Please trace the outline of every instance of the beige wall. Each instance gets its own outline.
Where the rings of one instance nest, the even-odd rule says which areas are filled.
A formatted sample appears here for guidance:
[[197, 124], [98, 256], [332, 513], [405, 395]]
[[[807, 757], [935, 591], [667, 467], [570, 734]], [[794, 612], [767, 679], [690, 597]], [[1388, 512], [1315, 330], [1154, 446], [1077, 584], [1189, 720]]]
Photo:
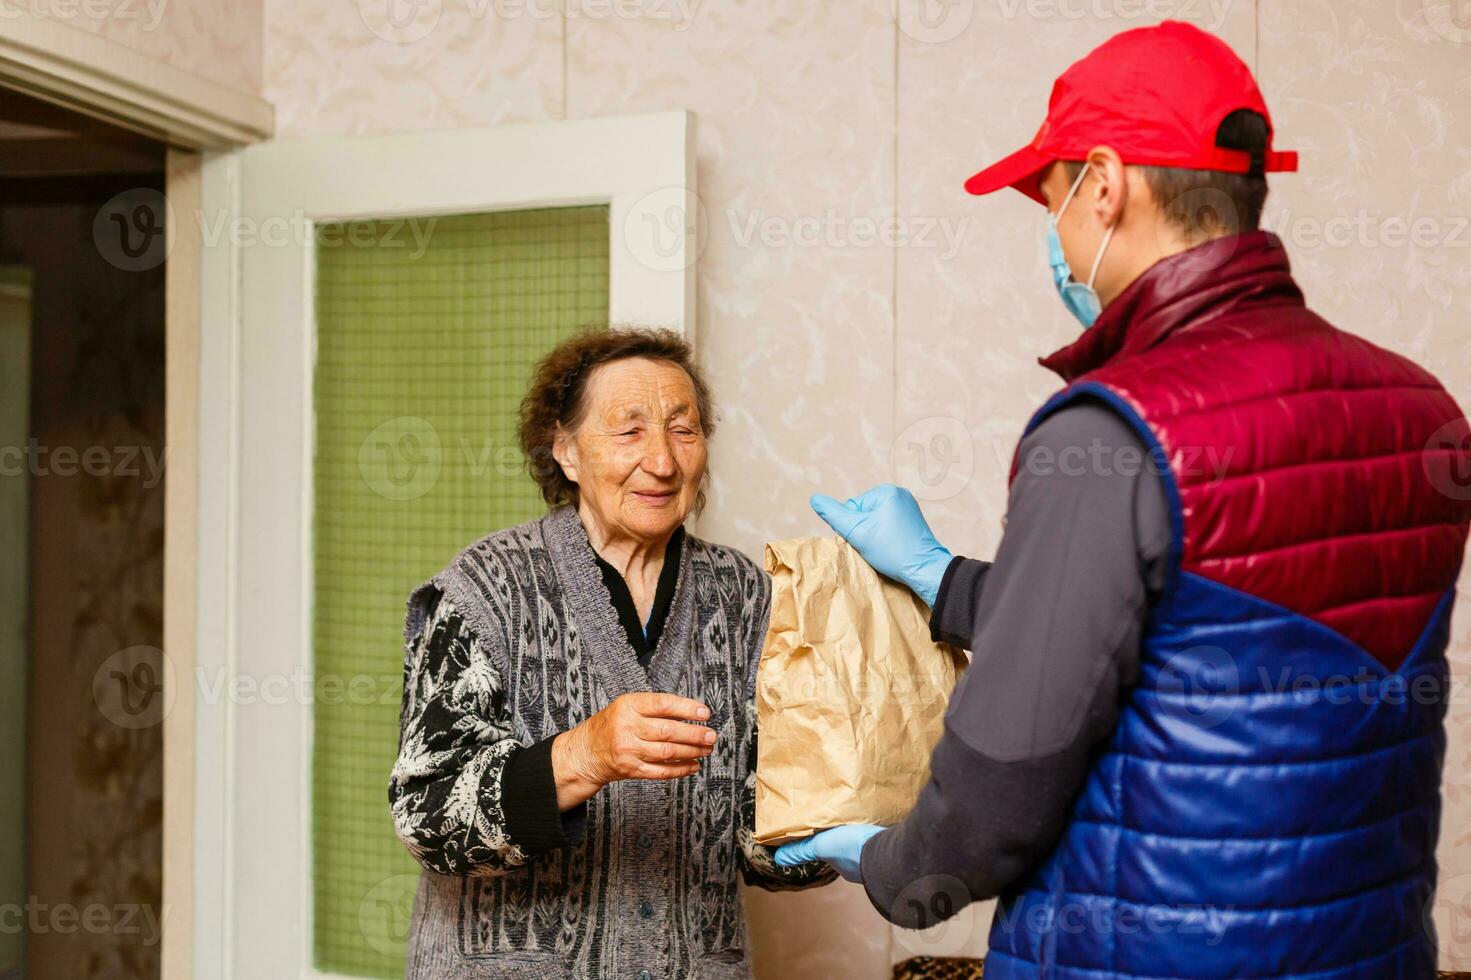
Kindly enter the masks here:
[[255, 95], [261, 92], [261, 68], [263, 0], [0, 0], [0, 33], [4, 32], [6, 22], [20, 16], [41, 16], [96, 34], [151, 58], [191, 72], [203, 78]]
[[[987, 556], [998, 541], [1011, 443], [1029, 413], [1058, 383], [1033, 362], [1077, 333], [1051, 291], [1041, 247], [1042, 212], [1014, 193], [976, 202], [959, 189], [969, 170], [1028, 140], [1041, 118], [1051, 79], [1072, 60], [1115, 31], [1173, 15], [1218, 31], [1257, 69], [1286, 147], [1303, 150], [1304, 173], [1275, 178], [1272, 207], [1313, 305], [1338, 322], [1425, 363], [1471, 403], [1471, 230], [1471, 27], [1452, 20], [1448, 0], [1319, 0], [963, 0], [928, 5], [940, 20], [892, 19], [889, 0], [800, 1], [689, 0], [565, 0], [576, 16], [532, 16], [556, 0], [426, 0], [417, 23], [385, 27], [383, 0], [270, 0], [264, 16], [263, 92], [277, 106], [280, 136], [386, 132], [687, 107], [699, 114], [699, 182], [709, 236], [699, 267], [699, 343], [724, 409], [713, 457], [717, 486], [706, 531], [756, 554], [766, 539], [821, 531], [805, 500], [816, 489], [846, 494], [891, 478], [922, 488], [940, 537], [961, 552]], [[804, 895], [750, 895], [763, 976], [886, 977], [891, 957], [980, 949], [985, 910], [931, 937], [893, 932], [883, 924], [857, 888], [843, 885]], [[1453, 710], [1444, 840], [1444, 907], [1471, 894], [1471, 713], [1464, 696]], [[841, 221], [894, 216], [903, 245], [869, 244]], [[1460, 677], [1471, 677], [1471, 609], [1458, 605], [1453, 656]], [[1445, 935], [1448, 964], [1471, 968], [1471, 913], [1462, 912], [1457, 933]], [[1408, 246], [1390, 219], [1433, 218], [1432, 243]], [[817, 224], [817, 241], [791, 245], [774, 236]], [[1350, 219], [1347, 248], [1314, 241], [1315, 228], [1338, 237]]]

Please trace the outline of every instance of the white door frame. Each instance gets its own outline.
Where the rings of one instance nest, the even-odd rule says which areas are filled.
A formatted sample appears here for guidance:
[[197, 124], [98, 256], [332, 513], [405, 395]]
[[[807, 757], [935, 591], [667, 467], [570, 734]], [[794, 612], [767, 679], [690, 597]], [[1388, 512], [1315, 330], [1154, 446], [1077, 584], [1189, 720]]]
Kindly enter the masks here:
[[200, 77], [68, 23], [15, 10], [0, 19], [0, 84], [152, 137], [176, 147], [199, 149], [237, 146], [270, 137], [274, 124], [274, 106], [258, 96]]
[[[311, 705], [292, 694], [296, 676], [311, 676], [312, 381], [314, 353], [312, 226], [322, 220], [429, 215], [597, 203], [610, 204], [610, 312], [613, 322], [668, 326], [693, 334], [697, 246], [693, 117], [684, 111], [442, 132], [270, 142], [204, 159], [197, 235], [202, 239], [199, 359], [197, 661], [177, 689], [194, 702], [193, 841], [165, 841], [168, 849], [187, 846], [192, 863], [190, 957], [196, 978], [319, 977], [311, 965], [310, 820]], [[255, 693], [220, 696], [237, 679]], [[285, 704], [266, 690], [269, 684], [286, 690]]]

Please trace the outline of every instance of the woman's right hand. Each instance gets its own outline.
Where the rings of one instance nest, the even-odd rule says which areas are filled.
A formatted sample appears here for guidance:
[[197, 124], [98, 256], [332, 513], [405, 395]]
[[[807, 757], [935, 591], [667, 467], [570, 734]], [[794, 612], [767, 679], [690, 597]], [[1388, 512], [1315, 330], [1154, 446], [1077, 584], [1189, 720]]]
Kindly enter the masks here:
[[717, 734], [702, 723], [710, 717], [709, 707], [697, 701], [667, 693], [641, 692], [619, 696], [605, 708], [553, 739], [552, 759], [559, 809], [565, 811], [587, 800], [608, 783], [622, 779], [674, 779], [699, 772], [699, 760], [709, 755]]

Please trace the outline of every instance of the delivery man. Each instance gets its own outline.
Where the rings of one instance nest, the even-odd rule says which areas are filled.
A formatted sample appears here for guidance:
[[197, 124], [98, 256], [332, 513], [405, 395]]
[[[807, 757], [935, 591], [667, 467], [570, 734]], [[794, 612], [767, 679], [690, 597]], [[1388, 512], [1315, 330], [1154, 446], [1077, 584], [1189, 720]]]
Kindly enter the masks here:
[[907, 584], [931, 605], [934, 636], [971, 649], [974, 661], [953, 694], [928, 781], [910, 815], [898, 826], [832, 828], [777, 852], [784, 863], [821, 858], [864, 887], [879, 912], [903, 927], [929, 927], [972, 900], [1001, 896], [989, 943], [987, 980], [1310, 976], [1318, 980], [1432, 977], [1437, 953], [1426, 910], [1435, 886], [1449, 613], [1471, 514], [1465, 485], [1467, 420], [1434, 377], [1411, 362], [1332, 326], [1306, 308], [1280, 241], [1258, 228], [1268, 171], [1296, 169], [1296, 155], [1275, 150], [1269, 112], [1247, 68], [1222, 41], [1183, 23], [1122, 32], [1068, 69], [1054, 84], [1047, 117], [1032, 143], [968, 180], [973, 195], [1013, 187], [1046, 206], [1052, 273], [1064, 303], [1086, 329], [1077, 341], [1043, 360], [1068, 383], [1029, 424], [1016, 454], [1005, 533], [993, 563], [954, 557], [934, 538], [909, 492], [882, 486], [845, 503], [816, 496], [813, 507], [881, 573]]

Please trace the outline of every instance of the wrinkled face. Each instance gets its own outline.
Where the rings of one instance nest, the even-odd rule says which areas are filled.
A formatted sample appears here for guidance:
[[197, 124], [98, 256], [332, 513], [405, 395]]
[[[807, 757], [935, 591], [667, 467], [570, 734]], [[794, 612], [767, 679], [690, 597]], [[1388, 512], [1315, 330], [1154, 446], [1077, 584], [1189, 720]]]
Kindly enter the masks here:
[[569, 479], [578, 484], [580, 510], [599, 524], [604, 535], [621, 534], [643, 541], [656, 541], [668, 536], [684, 521], [694, 507], [705, 472], [708, 454], [694, 387], [689, 375], [676, 364], [641, 358], [629, 358], [598, 366], [589, 377], [584, 392], [585, 413], [575, 432], [558, 435], [553, 453]]

